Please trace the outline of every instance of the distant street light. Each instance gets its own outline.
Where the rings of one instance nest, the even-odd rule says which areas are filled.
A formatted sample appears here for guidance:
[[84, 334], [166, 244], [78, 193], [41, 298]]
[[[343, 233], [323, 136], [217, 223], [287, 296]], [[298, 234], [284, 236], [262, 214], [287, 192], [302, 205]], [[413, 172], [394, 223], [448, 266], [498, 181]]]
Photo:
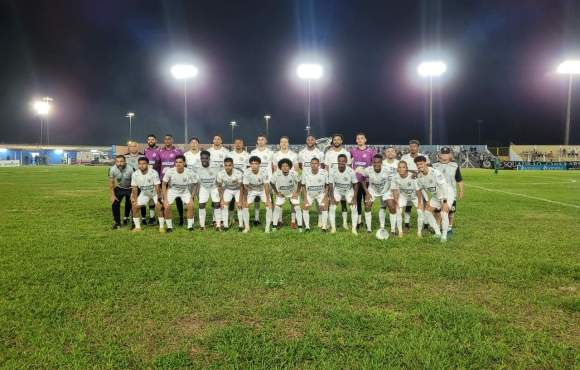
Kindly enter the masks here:
[[447, 69], [447, 67], [445, 63], [441, 61], [427, 61], [419, 64], [417, 69], [417, 73], [422, 77], [429, 79], [429, 130], [428, 134], [429, 140], [429, 144], [432, 145], [433, 141], [433, 77], [439, 77], [445, 73]]
[[267, 114], [263, 116], [266, 122], [266, 138], [269, 143], [269, 121], [271, 118], [271, 116]]
[[188, 64], [176, 64], [171, 69], [171, 73], [174, 78], [178, 80], [183, 80], [184, 92], [184, 142], [187, 143], [188, 141], [188, 133], [187, 110], [188, 112], [187, 103], [187, 81], [197, 76], [199, 70], [195, 66]]
[[237, 121], [230, 121], [229, 125], [231, 128], [231, 142], [233, 145], [234, 141], [234, 129], [238, 126], [236, 122]]
[[135, 113], [133, 112], [129, 112], [124, 116], [129, 119], [129, 139], [132, 140], [132, 119], [135, 115]]
[[571, 118], [572, 90], [573, 76], [580, 74], [580, 60], [568, 60], [561, 63], [557, 68], [557, 73], [567, 75], [569, 76], [567, 105], [566, 122], [564, 140], [565, 145], [570, 145], [570, 128]]
[[306, 130], [309, 136], [310, 135], [311, 125], [311, 80], [319, 80], [323, 75], [323, 67], [319, 64], [308, 63], [304, 64], [300, 64], [297, 68], [296, 72], [298, 77], [303, 80], [306, 80], [307, 86], [307, 121]]
[[36, 113], [40, 118], [40, 145], [44, 144], [43, 143], [43, 126], [46, 126], [46, 144], [48, 145], [50, 142], [49, 130], [48, 125], [48, 116], [52, 108], [51, 103], [53, 99], [49, 97], [44, 97], [38, 100], [33, 103], [33, 108]]

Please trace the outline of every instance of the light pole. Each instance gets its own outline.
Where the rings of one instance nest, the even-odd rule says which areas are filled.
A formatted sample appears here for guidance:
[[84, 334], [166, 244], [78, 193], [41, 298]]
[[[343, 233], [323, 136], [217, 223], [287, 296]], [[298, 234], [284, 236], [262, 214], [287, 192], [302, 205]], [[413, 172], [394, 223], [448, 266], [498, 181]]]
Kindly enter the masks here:
[[230, 121], [229, 125], [231, 128], [231, 142], [233, 145], [234, 141], [234, 129], [238, 126], [236, 122], [237, 121]]
[[447, 68], [446, 64], [441, 61], [427, 61], [419, 64], [417, 68], [417, 73], [422, 77], [428, 78], [429, 84], [429, 127], [428, 132], [429, 144], [432, 145], [433, 141], [433, 77], [439, 77], [446, 72]]
[[178, 80], [183, 80], [184, 94], [184, 142], [187, 143], [188, 141], [188, 128], [187, 115], [188, 111], [187, 102], [187, 81], [195, 77], [198, 73], [198, 69], [194, 65], [186, 64], [176, 64], [171, 69], [171, 73], [174, 78]]
[[566, 122], [564, 140], [564, 145], [570, 145], [570, 131], [571, 115], [572, 93], [572, 89], [573, 79], [574, 75], [580, 74], [580, 60], [568, 60], [561, 63], [560, 64], [557, 69], [557, 73], [567, 75], [569, 76], [568, 85], [567, 107], [566, 118]]
[[266, 122], [266, 138], [269, 143], [269, 121], [271, 118], [271, 116], [267, 114], [263, 116]]
[[49, 143], [48, 118], [51, 108], [51, 103], [53, 99], [49, 97], [44, 97], [34, 103], [33, 106], [35, 113], [40, 117], [40, 145], [44, 144], [43, 143], [43, 125], [47, 126], [46, 127], [46, 140], [48, 145]]
[[311, 81], [315, 80], [319, 80], [323, 75], [323, 68], [320, 64], [312, 63], [305, 63], [299, 65], [296, 70], [297, 76], [301, 79], [306, 81], [307, 91], [307, 121], [306, 130], [310, 136], [311, 124]]
[[135, 113], [133, 112], [129, 112], [124, 116], [129, 119], [129, 139], [132, 140], [132, 119], [135, 115]]

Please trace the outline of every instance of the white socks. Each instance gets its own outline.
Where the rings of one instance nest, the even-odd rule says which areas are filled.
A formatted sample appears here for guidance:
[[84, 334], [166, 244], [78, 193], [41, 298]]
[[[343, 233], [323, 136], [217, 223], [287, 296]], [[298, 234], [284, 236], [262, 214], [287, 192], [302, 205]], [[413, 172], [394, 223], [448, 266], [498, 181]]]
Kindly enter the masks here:
[[140, 219], [138, 216], [137, 218], [133, 217], [133, 222], [134, 224], [136, 229], [140, 229]]
[[270, 228], [272, 221], [272, 209], [268, 207], [266, 209], [266, 225], [265, 230], [268, 231], [270, 230]]
[[321, 228], [326, 229], [327, 227], [328, 215], [328, 211], [322, 211], [318, 218], [322, 218], [321, 219], [319, 222]]
[[425, 212], [419, 209], [417, 209], [417, 228], [418, 228], [417, 232], [419, 235], [422, 231], [422, 227], [424, 223]]
[[249, 208], [243, 208], [242, 211], [242, 216], [243, 224], [246, 230], [249, 230], [250, 226], [250, 221]]
[[[342, 213], [343, 224], [343, 228], [348, 229], [348, 212], [344, 211]], [[353, 216], [353, 223], [356, 224], [356, 220]], [[357, 216], [355, 215], [354, 215], [355, 217]]]
[[227, 206], [221, 209], [221, 214], [224, 227], [227, 228], [229, 227], [229, 210]]
[[304, 210], [302, 211], [302, 215], [304, 226], [307, 229], [311, 228], [310, 227], [310, 223], [309, 210]]
[[442, 238], [445, 239], [446, 239], [449, 228], [449, 214], [446, 212], [442, 212], [440, 213], [441, 217], [442, 234]]
[[238, 223], [240, 228], [244, 227], [244, 222], [243, 209], [237, 209], [237, 213]]
[[380, 208], [379, 211], [379, 217], [380, 229], [384, 229], [385, 227], [386, 210], [384, 208]]
[[206, 215], [206, 211], [205, 208], [199, 208], [199, 218], [200, 226], [201, 228], [205, 228]]
[[274, 227], [277, 227], [278, 223], [279, 222], [281, 217], [282, 211], [281, 207], [276, 205], [274, 208], [273, 215], [273, 223]]
[[335, 230], [336, 226], [336, 205], [330, 205], [329, 210], [329, 222], [332, 230]]
[[168, 229], [172, 229], [173, 228], [172, 225], [172, 219], [166, 219], [165, 221]]
[[351, 206], [351, 213], [352, 229], [355, 234], [358, 223], [357, 222], [357, 220], [362, 216], [358, 215], [356, 203]]
[[159, 229], [163, 229], [164, 227], [165, 219], [163, 217], [159, 217], [158, 220], [159, 225]]
[[213, 215], [215, 219], [217, 228], [218, 227], [221, 227], [222, 216], [222, 212], [221, 208], [214, 208], [213, 211]]
[[259, 221], [260, 203], [259, 201], [255, 202], [254, 203], [255, 208], [254, 211], [254, 219], [255, 221]]
[[295, 213], [293, 215], [298, 226], [298, 227], [302, 227], [302, 214], [301, 209], [299, 205], [295, 205], [297, 206], [294, 206]]
[[405, 222], [406, 224], [410, 223], [411, 213], [409, 212], [405, 212]]
[[187, 227], [188, 229], [193, 228], [194, 222], [194, 218], [188, 218], [187, 221]]
[[365, 223], [368, 231], [371, 231], [372, 229], [372, 213], [370, 210], [369, 212], [365, 212]]
[[[398, 224], [398, 218], [402, 216], [402, 215], [393, 214], [389, 213], [390, 230], [393, 234], [394, 233]], [[400, 225], [401, 227], [402, 229], [402, 225]]]
[[439, 227], [437, 224], [435, 219], [433, 215], [430, 211], [424, 211], [423, 217], [424, 215], [424, 222], [426, 221], [434, 230], [436, 235], [441, 235], [441, 232]]
[[154, 218], [155, 216], [155, 210], [154, 208], [150, 208], [149, 210], [149, 214], [150, 218]]

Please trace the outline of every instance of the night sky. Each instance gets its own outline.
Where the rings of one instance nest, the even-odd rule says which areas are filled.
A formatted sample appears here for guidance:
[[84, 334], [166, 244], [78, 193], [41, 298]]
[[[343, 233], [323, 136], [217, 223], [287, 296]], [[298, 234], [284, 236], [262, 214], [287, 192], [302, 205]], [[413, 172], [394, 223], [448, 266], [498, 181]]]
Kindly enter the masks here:
[[[426, 57], [444, 58], [449, 64], [448, 73], [435, 83], [434, 139], [435, 143], [468, 144], [477, 142], [477, 121], [482, 120], [482, 141], [490, 145], [523, 144], [551, 144], [562, 143], [568, 79], [553, 72], [561, 60], [580, 56], [580, 1], [539, 0], [497, 1], [410, 1], [324, 1], [246, 0], [242, 1], [50, 0], [3, 0], [0, 4], [0, 70], [2, 85], [0, 92], [0, 143], [36, 143], [39, 139], [39, 119], [31, 112], [30, 102], [37, 96], [53, 96], [55, 109], [50, 119], [51, 143], [106, 145], [124, 142], [128, 136], [127, 111], [135, 111], [134, 136], [142, 141], [148, 133], [173, 133], [179, 143], [183, 141], [183, 85], [171, 78], [168, 67], [175, 61], [192, 60], [200, 67], [200, 75], [189, 84], [189, 132], [207, 143], [213, 133], [222, 133], [228, 143], [231, 134], [227, 123], [234, 119], [240, 124], [239, 133], [252, 143], [256, 134], [265, 130], [263, 114], [272, 114], [270, 138], [288, 135], [292, 142], [304, 142], [306, 89], [293, 72], [300, 56], [315, 55], [325, 62], [325, 78], [313, 86], [312, 117], [313, 134], [321, 137], [341, 131], [351, 143], [357, 131], [366, 131], [370, 143], [405, 143], [410, 137], [425, 141], [427, 116], [426, 83], [415, 74], [416, 62]], [[572, 119], [572, 143], [580, 143], [580, 77], [574, 88]]]

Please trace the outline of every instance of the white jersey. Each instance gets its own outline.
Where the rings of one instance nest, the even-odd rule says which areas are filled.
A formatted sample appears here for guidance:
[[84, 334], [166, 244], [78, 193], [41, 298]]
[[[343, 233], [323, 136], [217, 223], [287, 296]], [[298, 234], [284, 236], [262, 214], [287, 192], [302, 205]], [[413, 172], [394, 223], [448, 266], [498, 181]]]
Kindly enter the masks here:
[[171, 167], [173, 168], [168, 168], [164, 176], [164, 183], [167, 183], [168, 189], [178, 194], [182, 194], [191, 193], [191, 186], [196, 183], [198, 183], [198, 179], [197, 176], [191, 169], [185, 168], [183, 172], [179, 173], [175, 167]]
[[224, 189], [233, 190], [235, 191], [240, 189], [243, 182], [243, 172], [233, 168], [231, 176], [225, 170], [221, 170], [218, 174], [216, 179], [219, 186], [223, 186]]
[[311, 150], [310, 151], [307, 147], [299, 152], [298, 157], [298, 162], [302, 165], [302, 169], [310, 169], [311, 166], [310, 163], [313, 158], [317, 158], [321, 164], [325, 163], [325, 153], [316, 147]]
[[183, 154], [185, 155], [186, 160], [186, 164], [188, 168], [193, 170], [195, 172], [200, 166], [201, 168], [201, 162], [200, 155], [201, 151], [193, 152], [190, 150]]
[[302, 176], [301, 182], [304, 186], [307, 194], [314, 198], [324, 192], [326, 183], [328, 182], [328, 172], [323, 169], [319, 169], [315, 175], [310, 171], [303, 171]]
[[244, 173], [243, 178], [243, 183], [248, 189], [250, 191], [260, 192], [264, 190], [264, 184], [269, 183], [269, 177], [267, 171], [260, 170], [256, 175], [249, 167]]
[[391, 185], [391, 175], [388, 169], [384, 167], [382, 167], [380, 172], [377, 173], [373, 167], [369, 166], [370, 167], [365, 168], [363, 172], [364, 176], [368, 178], [368, 187], [369, 191], [375, 195], [382, 195], [390, 189]]
[[391, 177], [391, 179], [397, 174], [397, 170], [399, 162], [399, 160], [395, 159], [392, 160], [392, 163], [389, 163], [387, 159], [384, 159], [382, 164], [383, 168], [387, 169]]
[[338, 163], [338, 157], [341, 153], [342, 154], [346, 155], [347, 159], [347, 166], [351, 166], [350, 165], [352, 161], [351, 155], [346, 149], [342, 148], [338, 151], [336, 151], [331, 147], [324, 155], [324, 162], [327, 170], [335, 169], [337, 167]]
[[155, 187], [160, 184], [158, 172], [153, 169], [148, 169], [146, 173], [142, 173], [140, 169], [132, 173], [131, 184], [132, 187], [137, 187], [141, 192], [141, 193], [151, 197], [156, 195]]
[[268, 148], [263, 149], [265, 150], [259, 150], [257, 147], [256, 149], [252, 150], [250, 154], [250, 158], [252, 156], [258, 156], [261, 160], [260, 167], [262, 171], [266, 171], [266, 173], [268, 177], [272, 175], [272, 165], [273, 155], [274, 153]]
[[210, 153], [210, 166], [214, 168], [222, 169], [224, 166], [224, 162], [225, 158], [230, 157], [230, 151], [224, 147], [220, 147], [219, 149], [215, 149], [213, 146], [206, 150]]
[[249, 161], [250, 155], [247, 151], [243, 150], [243, 151], [239, 153], [234, 150], [234, 151], [230, 152], [230, 156], [233, 160], [234, 169], [235, 168], [243, 172], [249, 165]]
[[277, 191], [281, 193], [285, 196], [289, 196], [298, 191], [298, 187], [300, 180], [298, 175], [293, 171], [291, 171], [286, 175], [280, 170], [275, 171], [270, 180], [270, 183], [275, 186]]
[[437, 170], [443, 175], [447, 182], [449, 192], [454, 198], [456, 194], [457, 182], [462, 181], [462, 179], [460, 171], [459, 166], [456, 162], [452, 162], [444, 163], [437, 162], [433, 163], [432, 167]]
[[353, 190], [353, 184], [358, 183], [355, 171], [350, 167], [346, 167], [344, 172], [339, 172], [338, 168], [330, 169], [327, 183], [333, 185], [333, 189], [335, 193], [345, 194]]
[[292, 163], [291, 169], [297, 166], [298, 160], [298, 155], [293, 151], [289, 150], [285, 153], [281, 151], [278, 151], [274, 153], [272, 161], [275, 170], [278, 170], [278, 162], [282, 159], [289, 159]]
[[448, 198], [448, 186], [444, 176], [437, 170], [428, 166], [428, 172], [426, 175], [419, 172], [416, 179], [418, 188], [427, 192], [431, 196], [439, 200]]
[[203, 165], [198, 168], [196, 173], [201, 187], [208, 189], [213, 189], [217, 188], [217, 175], [220, 170], [217, 168], [211, 166], [207, 167], [203, 167]]
[[413, 172], [417, 172], [417, 167], [414, 161], [414, 159], [418, 156], [424, 156], [426, 159], [426, 163], [430, 163], [428, 156], [425, 155], [421, 153], [419, 153], [415, 156], [411, 156], [411, 155], [412, 154], [409, 153], [405, 154], [401, 157], [401, 161], [405, 161], [407, 163], [407, 167], [409, 171]]
[[418, 189], [416, 181], [413, 177], [410, 171], [405, 178], [401, 177], [398, 173], [393, 177], [391, 186], [391, 190], [399, 190], [402, 195], [409, 199], [417, 199], [417, 193], [416, 193]]

